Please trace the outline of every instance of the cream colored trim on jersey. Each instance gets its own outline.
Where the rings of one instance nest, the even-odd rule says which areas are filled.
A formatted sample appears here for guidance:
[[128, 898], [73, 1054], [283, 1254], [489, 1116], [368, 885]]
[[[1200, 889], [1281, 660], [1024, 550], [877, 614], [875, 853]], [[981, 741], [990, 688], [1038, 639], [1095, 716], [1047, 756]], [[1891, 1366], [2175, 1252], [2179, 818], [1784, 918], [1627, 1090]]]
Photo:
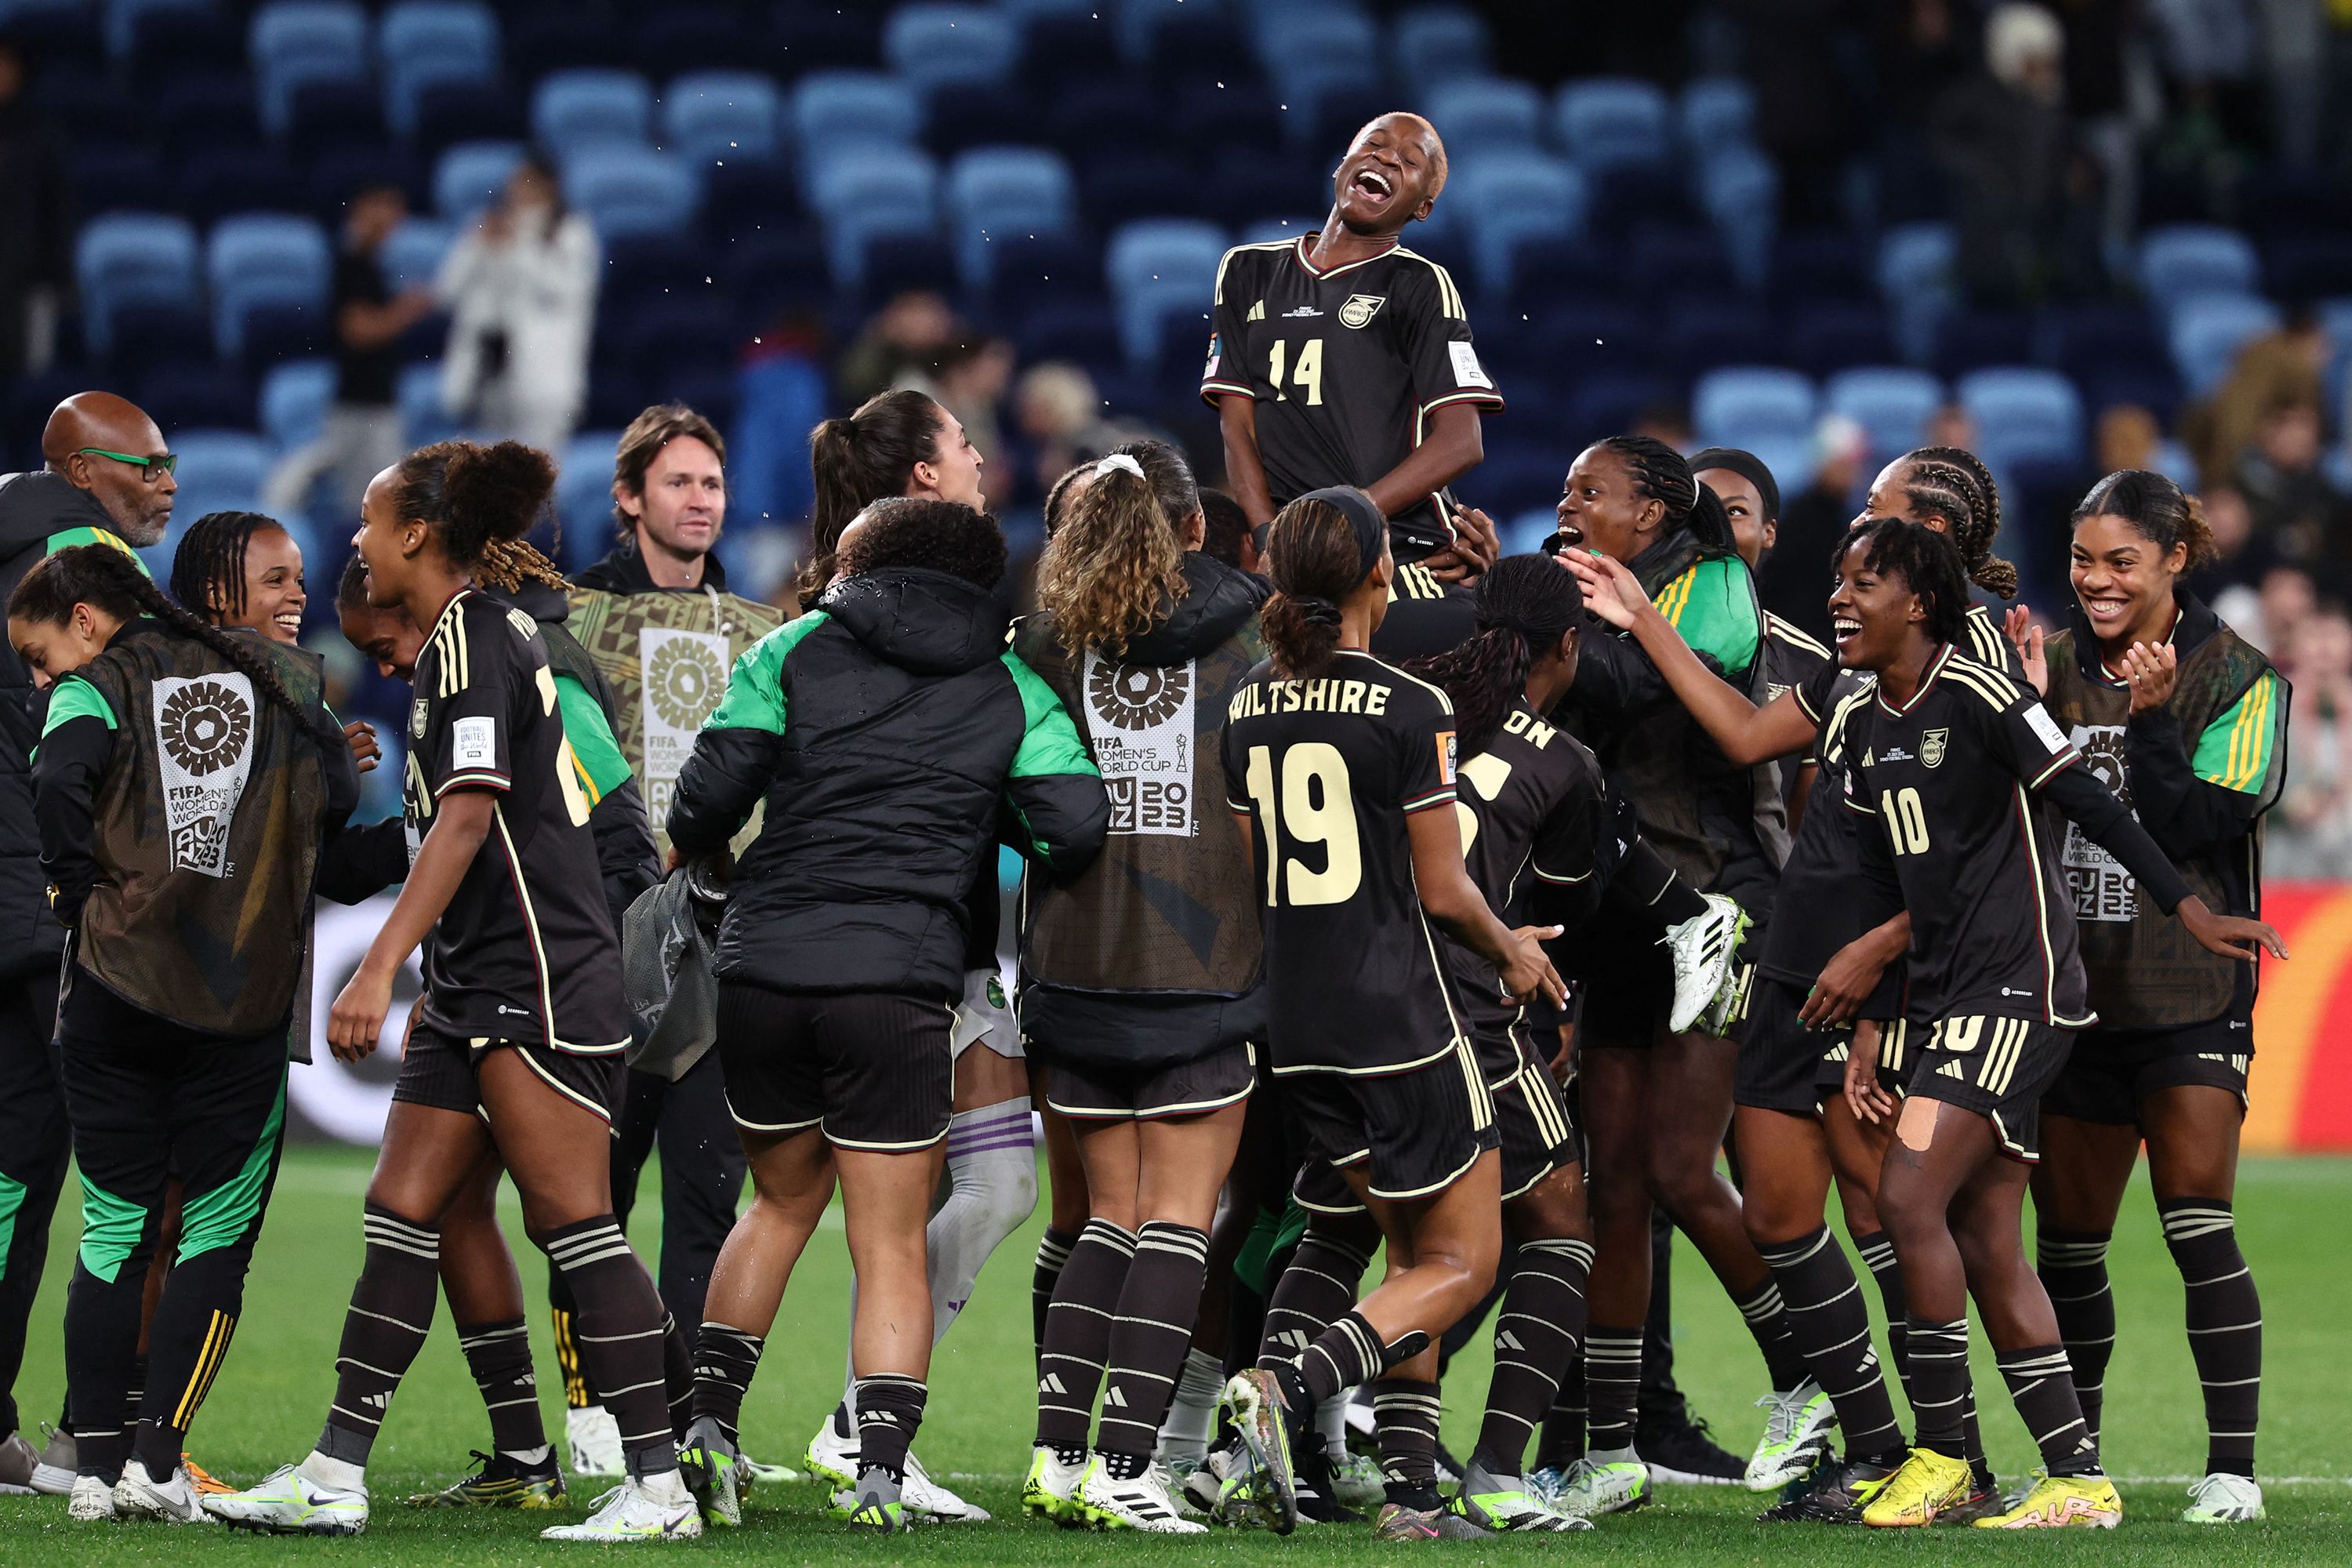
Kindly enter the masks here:
[[1245, 1084], [1235, 1092], [1213, 1099], [1150, 1107], [1148, 1110], [1130, 1108], [1084, 1108], [1066, 1105], [1054, 1098], [1049, 1088], [1045, 1098], [1048, 1104], [1060, 1114], [1076, 1119], [1088, 1120], [1139, 1121], [1204, 1113], [1228, 1107], [1248, 1098], [1255, 1085]]
[[556, 1037], [557, 1019], [552, 1002], [551, 972], [520, 861], [504, 817], [502, 802], [492, 801], [493, 820], [504, 848], [534, 961], [542, 1011], [541, 1035], [546, 1047], [581, 1056], [604, 1056], [625, 1050], [630, 1042], [626, 1039], [604, 1046], [578, 1046], [562, 1041]]
[[798, 1132], [821, 1126], [822, 1116], [801, 1121], [772, 1124], [759, 1123], [746, 1119], [732, 1107], [731, 1099], [727, 1099], [728, 1111], [735, 1125], [743, 1130], [766, 1134]]
[[1957, 654], [1951, 644], [1941, 644], [1930, 660], [1912, 698], [1899, 709], [1887, 701], [1885, 683], [1882, 679], [1874, 688], [1881, 709], [1891, 717], [1904, 717], [1916, 708], [1932, 688], [1943, 668]]
[[611, 1109], [579, 1093], [562, 1083], [553, 1075], [546, 1070], [522, 1042], [509, 1042], [509, 1047], [520, 1055], [530, 1070], [558, 1092], [588, 1110], [609, 1126], [613, 1119]]
[[2007, 648], [2013, 652], [2013, 647], [2008, 643], [2005, 633], [1993, 621], [1990, 611], [1980, 605], [1971, 604], [1964, 616], [1975, 658], [2006, 676], [2001, 650]]
[[1999, 672], [1964, 656], [1956, 656], [1947, 663], [1944, 673], [1983, 698], [1996, 710], [2004, 711], [2024, 695], [2014, 684]]
[[1339, 654], [1366, 658], [1377, 664], [1402, 680], [1409, 681], [1435, 696], [1443, 704], [1446, 714], [1451, 717], [1454, 711], [1450, 698], [1444, 689], [1421, 679], [1364, 649], [1342, 648], [1334, 651]]
[[2025, 841], [2025, 855], [2033, 887], [2036, 930], [2042, 952], [2044, 983], [2042, 1011], [2044, 1021], [2053, 1026], [2078, 1029], [2097, 1022], [2095, 1011], [2080, 1020], [2062, 1019], [2055, 1008], [2055, 963], [2048, 917], [2048, 900], [2040, 860], [2037, 837], [2033, 825], [2033, 805], [2026, 786], [2021, 782], [2012, 784], [2013, 797]]
[[1768, 637], [1777, 637], [1794, 647], [1834, 663], [1835, 657], [1832, 650], [1798, 627], [1767, 611], [1764, 618]]
[[1449, 270], [1438, 262], [1400, 245], [1393, 254], [1419, 262], [1429, 268], [1434, 276], [1438, 289], [1441, 313], [1447, 318], [1466, 321], [1466, 310], [1458, 289], [1452, 280]]
[[1227, 270], [1234, 257], [1244, 251], [1265, 251], [1288, 249], [1292, 241], [1246, 243], [1230, 247], [1220, 260], [1214, 286], [1213, 305], [1223, 306], [1224, 284]]
[[1340, 264], [1326, 270], [1318, 270], [1307, 258], [1307, 236], [1302, 234], [1287, 244], [1293, 247], [1294, 258], [1302, 269], [1318, 281], [1325, 280], [1359, 268], [1394, 254], [1402, 248], [1400, 244], [1392, 240], [1390, 246], [1373, 255], [1353, 261]]

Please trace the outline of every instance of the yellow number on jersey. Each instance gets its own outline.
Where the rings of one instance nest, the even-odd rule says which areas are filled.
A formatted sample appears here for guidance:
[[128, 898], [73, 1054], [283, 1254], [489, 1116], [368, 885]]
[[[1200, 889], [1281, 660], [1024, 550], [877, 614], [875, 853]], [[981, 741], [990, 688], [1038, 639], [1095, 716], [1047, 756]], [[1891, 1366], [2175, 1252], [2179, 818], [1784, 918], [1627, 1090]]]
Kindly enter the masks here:
[[[1462, 763], [1457, 771], [1459, 778], [1469, 783], [1482, 801], [1491, 802], [1497, 798], [1513, 768], [1510, 762], [1489, 753], [1481, 753]], [[1459, 831], [1465, 860], [1479, 830], [1478, 817], [1470, 805], [1457, 797], [1455, 804]]]
[[[1321, 392], [1323, 339], [1314, 338], [1301, 343], [1291, 375], [1291, 384], [1303, 390], [1307, 405], [1317, 406], [1323, 403]], [[1270, 358], [1268, 380], [1275, 389], [1277, 402], [1286, 400], [1286, 394], [1283, 391], [1285, 365], [1288, 348], [1287, 341], [1277, 339], [1274, 343]]]
[[[1329, 743], [1303, 742], [1285, 749], [1278, 772], [1268, 746], [1252, 746], [1245, 777], [1266, 841], [1266, 902], [1299, 906], [1337, 904], [1352, 898], [1361, 883], [1361, 854], [1345, 757]], [[1325, 846], [1324, 867], [1318, 870], [1294, 858], [1284, 861], [1282, 836], [1286, 831], [1296, 840]]]
[[1881, 792], [1881, 814], [1895, 853], [1898, 855], [1924, 853], [1929, 847], [1929, 837], [1923, 806], [1916, 789], [1907, 786], [1899, 790]]

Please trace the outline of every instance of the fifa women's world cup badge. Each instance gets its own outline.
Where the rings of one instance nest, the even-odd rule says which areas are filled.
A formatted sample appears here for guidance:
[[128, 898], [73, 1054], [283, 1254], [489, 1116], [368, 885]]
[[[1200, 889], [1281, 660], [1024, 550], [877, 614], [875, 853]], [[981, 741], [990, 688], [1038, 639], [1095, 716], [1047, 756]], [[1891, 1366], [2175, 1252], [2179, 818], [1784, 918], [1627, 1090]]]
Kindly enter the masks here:
[[1189, 837], [1195, 829], [1191, 784], [1196, 684], [1193, 667], [1131, 665], [1103, 659], [1090, 648], [1085, 656], [1084, 688], [1090, 738], [1111, 805], [1111, 834]]
[[231, 874], [227, 855], [229, 827], [251, 769], [255, 713], [252, 687], [246, 675], [232, 672], [196, 678], [163, 678], [154, 682], [154, 727], [173, 868], [218, 878]]

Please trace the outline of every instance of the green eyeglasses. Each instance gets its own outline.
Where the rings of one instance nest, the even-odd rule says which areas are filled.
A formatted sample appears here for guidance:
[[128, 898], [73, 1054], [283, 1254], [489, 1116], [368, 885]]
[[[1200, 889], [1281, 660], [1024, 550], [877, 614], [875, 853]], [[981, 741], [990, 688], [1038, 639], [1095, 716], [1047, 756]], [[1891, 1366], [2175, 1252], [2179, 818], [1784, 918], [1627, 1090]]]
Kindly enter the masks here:
[[160, 475], [172, 474], [176, 468], [177, 454], [166, 453], [152, 457], [137, 456], [99, 448], [79, 448], [74, 455], [92, 455], [105, 458], [141, 468], [143, 481], [152, 485]]

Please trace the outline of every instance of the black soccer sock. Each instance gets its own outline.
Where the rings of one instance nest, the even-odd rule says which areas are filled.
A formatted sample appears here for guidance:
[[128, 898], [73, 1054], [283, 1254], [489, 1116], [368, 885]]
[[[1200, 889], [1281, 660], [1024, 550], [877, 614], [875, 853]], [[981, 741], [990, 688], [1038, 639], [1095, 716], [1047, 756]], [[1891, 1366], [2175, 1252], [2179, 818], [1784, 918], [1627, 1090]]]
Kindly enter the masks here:
[[692, 1418], [697, 1373], [694, 1358], [694, 1339], [667, 1310], [663, 1321], [663, 1364], [666, 1408], [673, 1436], [681, 1440]]
[[691, 1414], [696, 1420], [707, 1415], [715, 1420], [730, 1441], [738, 1438], [740, 1406], [758, 1367], [764, 1339], [716, 1321], [705, 1321], [698, 1334], [694, 1361], [694, 1387]]
[[1439, 1385], [1432, 1381], [1382, 1378], [1373, 1385], [1377, 1443], [1387, 1502], [1428, 1512], [1441, 1506], [1436, 1476], [1436, 1451], [1442, 1411]]
[[490, 1421], [493, 1449], [502, 1453], [521, 1453], [544, 1446], [547, 1442], [538, 1402], [534, 1370], [525, 1321], [520, 1320], [457, 1327], [458, 1342], [479, 1391]]
[[1912, 1317], [1907, 1323], [1913, 1365], [1915, 1445], [1954, 1458], [1967, 1457], [1962, 1430], [1970, 1394], [1967, 1320], [1932, 1321]]
[[1268, 1370], [1295, 1363], [1328, 1327], [1355, 1306], [1370, 1254], [1311, 1221], [1276, 1285], [1265, 1309], [1257, 1366]]
[[2099, 1468], [2099, 1447], [2084, 1423], [2065, 1352], [2062, 1345], [2051, 1344], [1997, 1353], [1997, 1363], [2012, 1402], [2040, 1449], [2047, 1473], [2054, 1477], [2096, 1473]]
[[1350, 1309], [1328, 1326], [1288, 1370], [1296, 1373], [1297, 1384], [1284, 1377], [1284, 1391], [1292, 1425], [1302, 1428], [1312, 1420], [1316, 1408], [1342, 1390], [1370, 1380], [1427, 1349], [1431, 1342], [1427, 1333], [1415, 1329], [1385, 1344], [1375, 1329], [1359, 1311]]
[[1565, 1369], [1538, 1443], [1536, 1466], [1538, 1469], [1565, 1468], [1585, 1451], [1587, 1437], [1587, 1419], [1584, 1359], [1580, 1344]]
[[1787, 1324], [1814, 1380], [1828, 1393], [1835, 1407], [1848, 1452], [1863, 1458], [1898, 1453], [1905, 1446], [1873, 1342], [1868, 1314], [1859, 1285], [1843, 1253], [1825, 1226], [1792, 1241], [1759, 1248], [1780, 1289]]
[[1612, 1452], [1633, 1447], [1639, 1393], [1643, 1334], [1641, 1326], [1623, 1327], [1593, 1323], [1589, 1326], [1584, 1343], [1587, 1414], [1586, 1451]]
[[1050, 1303], [1056, 1285], [1077, 1237], [1049, 1226], [1041, 1238], [1034, 1259], [1032, 1290], [1033, 1331], [1033, 1360], [1042, 1371], [1042, 1359]]
[[1668, 865], [1645, 838], [1636, 839], [1626, 848], [1612, 874], [1612, 885], [1631, 902], [1646, 910], [1663, 926], [1675, 925], [1705, 914], [1707, 909], [1704, 897]]
[[1529, 1436], [1553, 1405], [1564, 1373], [1581, 1340], [1587, 1310], [1585, 1289], [1593, 1256], [1593, 1246], [1581, 1240], [1562, 1238], [1521, 1242], [1494, 1331], [1494, 1365], [1475, 1458], [1497, 1478], [1519, 1476]]
[[337, 1357], [338, 1385], [317, 1449], [328, 1458], [363, 1467], [387, 1412], [390, 1399], [427, 1336], [439, 1296], [438, 1227], [416, 1224], [371, 1202], [362, 1207], [366, 1245], [362, 1270], [354, 1286]]
[[2112, 1233], [2067, 1232], [2044, 1227], [2037, 1233], [2037, 1272], [2053, 1310], [2088, 1430], [2095, 1439], [2102, 1426], [2104, 1378], [2115, 1344], [2117, 1320], [2105, 1261]]
[[879, 1468], [896, 1483], [904, 1483], [908, 1453], [922, 1418], [928, 1390], [922, 1380], [890, 1373], [857, 1378], [854, 1394], [860, 1442], [859, 1476]]
[[1084, 1228], [1055, 1286], [1039, 1362], [1036, 1444], [1053, 1447], [1064, 1462], [1075, 1463], [1087, 1452], [1092, 1415], [1107, 1360], [1117, 1307], [1136, 1251], [1138, 1237], [1108, 1220], [1094, 1219]]
[[135, 1350], [142, 1310], [150, 1238], [142, 1237], [136, 1250], [119, 1262], [111, 1279], [96, 1276], [78, 1255], [68, 1289], [65, 1336], [68, 1394], [79, 1473], [114, 1483], [131, 1447], [128, 1392], [134, 1378]]
[[1156, 1219], [1141, 1226], [1108, 1339], [1106, 1386], [1096, 1446], [1104, 1454], [1149, 1463], [1188, 1350], [1205, 1278], [1208, 1236], [1204, 1230]]
[[1765, 1360], [1771, 1386], [1776, 1392], [1785, 1393], [1796, 1387], [1807, 1375], [1806, 1362], [1790, 1331], [1783, 1296], [1776, 1280], [1769, 1273], [1765, 1280], [1746, 1295], [1732, 1298]]
[[125, 1391], [124, 1430], [134, 1431], [141, 1417], [151, 1363], [151, 1355], [143, 1353], [132, 1357], [130, 1377]]
[[1855, 1251], [1871, 1271], [1881, 1297], [1889, 1347], [1898, 1375], [1906, 1391], [1907, 1404], [1913, 1402], [1906, 1303], [1900, 1266], [1891, 1242], [1883, 1231], [1874, 1231], [1853, 1237]]
[[2189, 1342], [2202, 1388], [2209, 1435], [2208, 1472], [2252, 1476], [2262, 1374], [2262, 1310], [2258, 1292], [2238, 1243], [2231, 1205], [2221, 1200], [2189, 1197], [2161, 1201], [2158, 1205], [2167, 1244], [2185, 1284]]
[[551, 1266], [566, 1275], [578, 1305], [576, 1327], [588, 1380], [617, 1424], [628, 1475], [636, 1481], [674, 1469], [677, 1462], [668, 1417], [663, 1364], [664, 1310], [655, 1286], [613, 1215], [605, 1214], [562, 1226], [534, 1239], [545, 1249]]

